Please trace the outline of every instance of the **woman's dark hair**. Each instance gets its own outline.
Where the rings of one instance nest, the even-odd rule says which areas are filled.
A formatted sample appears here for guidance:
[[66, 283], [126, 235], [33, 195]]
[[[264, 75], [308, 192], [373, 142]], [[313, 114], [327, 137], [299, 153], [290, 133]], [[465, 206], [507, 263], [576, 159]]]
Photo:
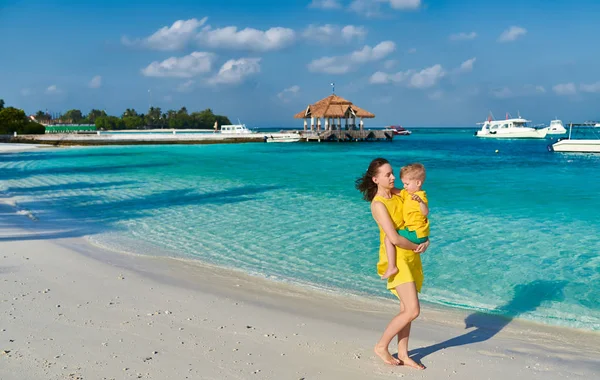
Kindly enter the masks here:
[[371, 161], [367, 170], [364, 175], [359, 178], [355, 180], [355, 186], [363, 195], [364, 200], [371, 202], [376, 194], [377, 192], [377, 185], [373, 182], [372, 178], [377, 175], [379, 168], [385, 164], [389, 164], [388, 160], [381, 158], [376, 158]]

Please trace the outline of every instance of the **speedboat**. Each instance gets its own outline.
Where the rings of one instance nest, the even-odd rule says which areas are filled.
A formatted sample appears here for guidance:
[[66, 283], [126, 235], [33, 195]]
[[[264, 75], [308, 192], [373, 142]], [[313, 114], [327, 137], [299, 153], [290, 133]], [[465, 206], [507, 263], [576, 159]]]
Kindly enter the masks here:
[[475, 136], [483, 138], [503, 138], [507, 139], [526, 138], [545, 138], [548, 132], [547, 128], [537, 129], [533, 128], [526, 125], [531, 121], [524, 119], [519, 116], [518, 118], [508, 118], [508, 114], [506, 120], [492, 120], [491, 116], [483, 123], [477, 123], [483, 127], [475, 133]]
[[570, 123], [568, 137], [558, 139], [558, 141], [548, 146], [548, 151], [561, 152], [586, 153], [600, 153], [600, 135], [596, 130], [598, 127], [599, 123], [589, 122], [583, 123]]
[[382, 131], [387, 132], [392, 132], [394, 136], [395, 135], [410, 135], [412, 132], [408, 130], [407, 130], [401, 126], [388, 126]]
[[561, 120], [556, 119], [551, 121], [549, 126], [544, 129], [547, 129], [547, 134], [550, 135], [555, 135], [566, 134], [567, 132], [566, 128], [564, 128], [564, 126]]
[[301, 137], [298, 135], [292, 135], [288, 134], [286, 135], [279, 135], [275, 136], [273, 135], [265, 136], [264, 138], [266, 143], [286, 143], [297, 142], [301, 141]]
[[264, 141], [270, 143], [284, 143], [297, 142], [301, 141], [301, 134], [297, 131], [290, 132], [282, 130], [278, 133], [270, 134], [263, 137]]

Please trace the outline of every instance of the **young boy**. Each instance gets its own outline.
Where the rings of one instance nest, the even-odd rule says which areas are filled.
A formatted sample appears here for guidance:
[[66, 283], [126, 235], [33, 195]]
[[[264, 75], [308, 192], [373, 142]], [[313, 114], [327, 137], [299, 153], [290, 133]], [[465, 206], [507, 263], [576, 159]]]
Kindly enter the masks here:
[[[399, 196], [403, 198], [403, 213], [405, 228], [398, 230], [398, 234], [403, 237], [416, 244], [421, 244], [428, 240], [429, 232], [429, 221], [427, 217], [429, 213], [428, 202], [426, 194], [422, 189], [423, 184], [425, 180], [425, 169], [423, 165], [418, 163], [414, 163], [402, 167], [400, 171], [400, 177], [404, 187], [400, 192]], [[398, 273], [396, 261], [396, 248], [386, 236], [385, 241], [386, 253], [388, 260], [388, 268], [381, 278], [386, 279]]]

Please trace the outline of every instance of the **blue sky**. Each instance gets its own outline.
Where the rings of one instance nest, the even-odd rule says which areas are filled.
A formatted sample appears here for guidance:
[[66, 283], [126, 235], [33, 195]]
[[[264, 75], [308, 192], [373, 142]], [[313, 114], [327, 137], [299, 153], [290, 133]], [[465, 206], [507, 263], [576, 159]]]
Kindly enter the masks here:
[[0, 73], [0, 99], [29, 113], [47, 109], [59, 113], [75, 107], [87, 113], [93, 106], [119, 116], [128, 107], [145, 113], [150, 104], [166, 110], [185, 106], [191, 111], [209, 108], [252, 126], [301, 126], [301, 121], [292, 118], [294, 114], [331, 93], [330, 82], [335, 82], [335, 93], [376, 114], [366, 125], [402, 124], [408, 126], [446, 125], [471, 126], [485, 119], [490, 110], [497, 119], [508, 113], [521, 115], [538, 123], [548, 123], [554, 116], [569, 122], [600, 118], [600, 50], [595, 46], [600, 30], [600, 2], [591, 0], [571, 1], [400, 0], [176, 1], [91, 1], [86, 4], [74, 1], [0, 1], [0, 33], [3, 37]]

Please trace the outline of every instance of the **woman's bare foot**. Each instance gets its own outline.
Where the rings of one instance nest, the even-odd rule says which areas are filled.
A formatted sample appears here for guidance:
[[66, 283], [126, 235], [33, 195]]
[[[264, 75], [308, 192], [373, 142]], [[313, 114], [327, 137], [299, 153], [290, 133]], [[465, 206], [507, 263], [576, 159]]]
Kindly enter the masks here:
[[385, 273], [381, 276], [381, 279], [386, 279], [398, 273], [398, 268], [394, 266], [388, 266], [388, 268]]
[[402, 365], [410, 367], [421, 370], [425, 370], [425, 366], [421, 364], [416, 362], [410, 358], [408, 357], [399, 357], [401, 364]]
[[389, 352], [387, 347], [385, 347], [375, 346], [374, 350], [375, 354], [381, 358], [386, 364], [397, 366], [401, 364], [401, 361], [393, 357]]

